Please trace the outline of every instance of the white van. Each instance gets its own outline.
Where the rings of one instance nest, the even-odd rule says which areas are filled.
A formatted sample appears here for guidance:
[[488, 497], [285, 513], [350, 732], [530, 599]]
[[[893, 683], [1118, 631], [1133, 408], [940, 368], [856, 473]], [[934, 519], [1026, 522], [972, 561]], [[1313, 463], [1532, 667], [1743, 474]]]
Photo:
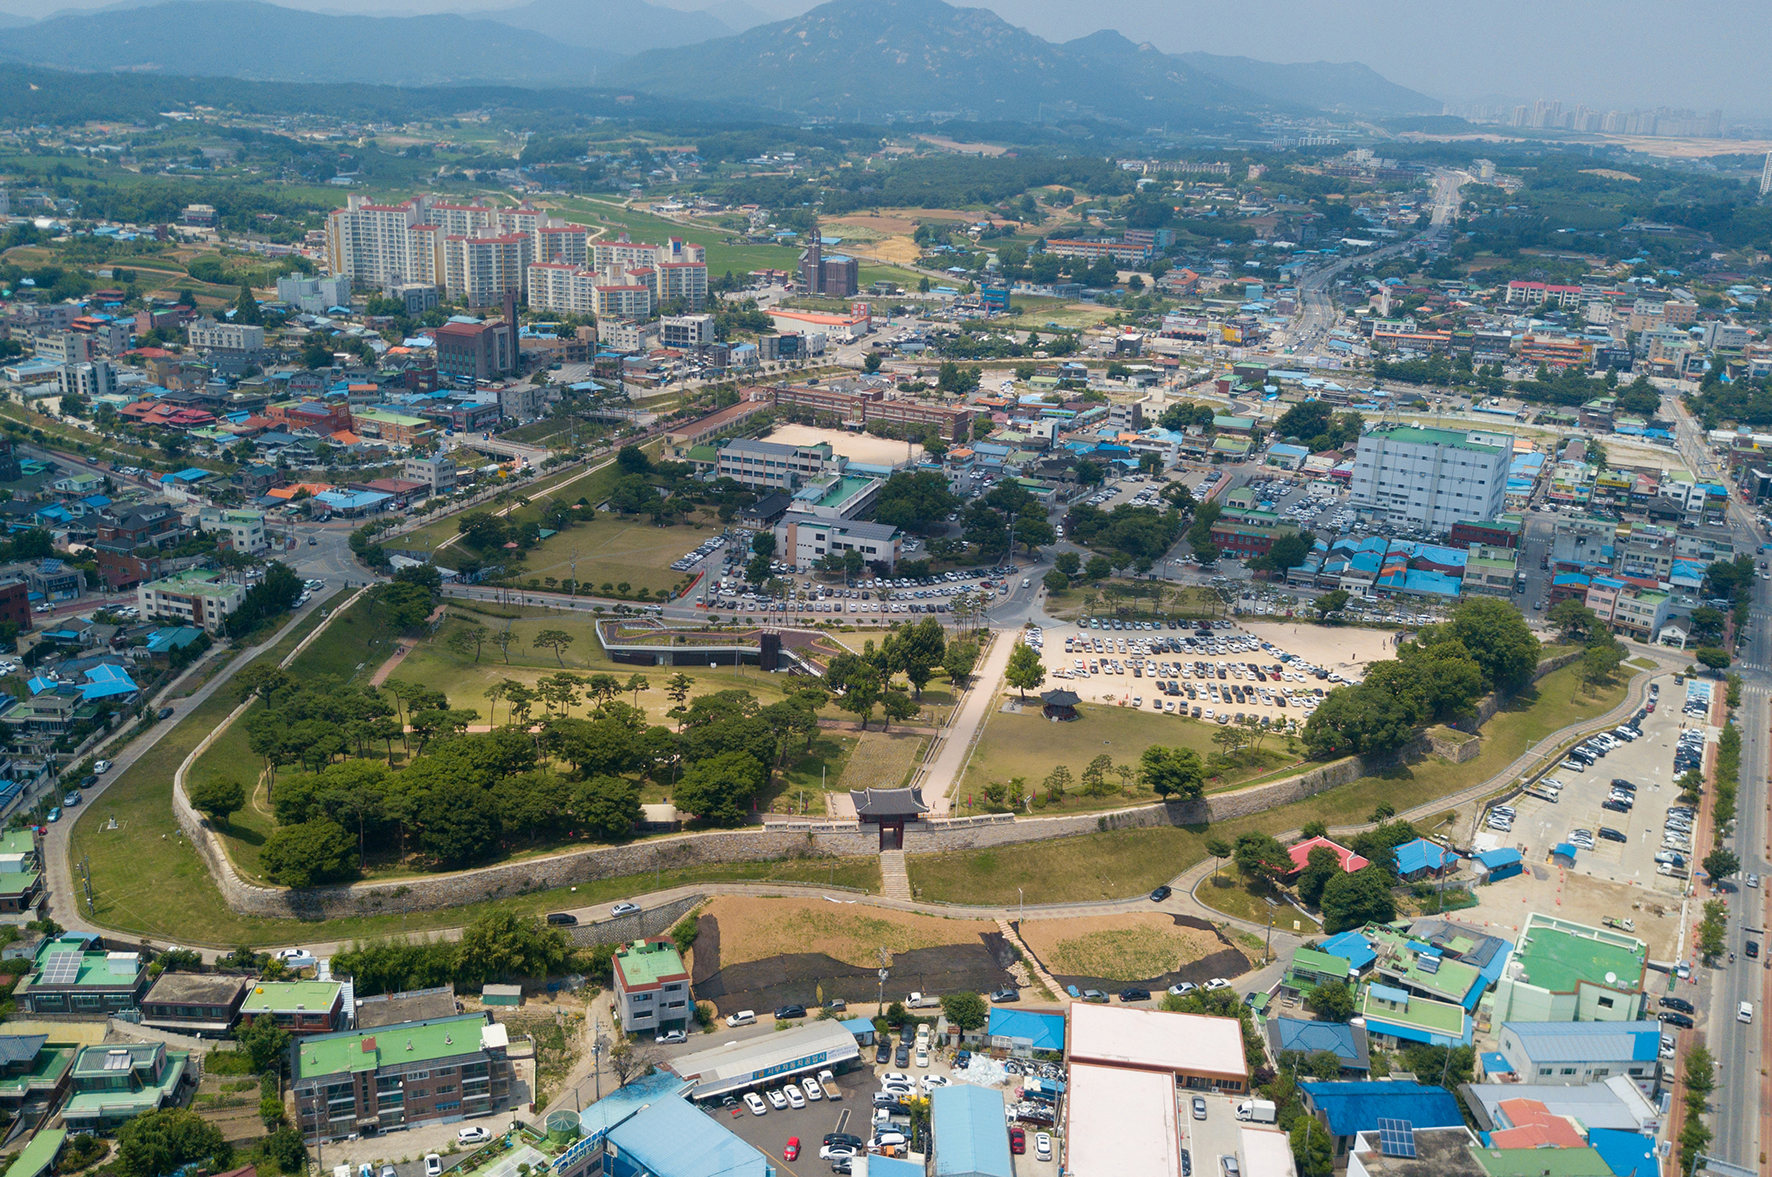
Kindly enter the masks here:
[[753, 1024], [757, 1021], [757, 1016], [754, 1010], [743, 1010], [727, 1016], [726, 1022], [729, 1027], [736, 1027]]
[[1737, 1018], [1738, 1022], [1751, 1024], [1754, 1016], [1754, 1010], [1753, 1003], [1744, 1001], [1740, 1003], [1738, 1007]]

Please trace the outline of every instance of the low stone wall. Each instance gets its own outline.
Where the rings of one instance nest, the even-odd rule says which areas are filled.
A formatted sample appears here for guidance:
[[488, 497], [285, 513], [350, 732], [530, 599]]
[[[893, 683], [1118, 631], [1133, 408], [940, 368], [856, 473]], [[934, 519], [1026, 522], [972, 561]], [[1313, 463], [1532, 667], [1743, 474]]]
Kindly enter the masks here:
[[[399, 914], [431, 911], [611, 878], [719, 863], [877, 854], [876, 831], [853, 822], [821, 820], [776, 821], [759, 828], [684, 834], [614, 846], [587, 847], [535, 860], [399, 881], [292, 890], [257, 885], [241, 878], [208, 823], [190, 805], [183, 790], [186, 771], [217, 737], [248, 709], [242, 704], [195, 749], [175, 775], [173, 810], [231, 909], [243, 915], [311, 920], [370, 914]], [[906, 828], [905, 850], [914, 853], [958, 851], [1122, 829], [1163, 826], [1201, 826], [1247, 816], [1299, 801], [1437, 751], [1425, 734], [1397, 753], [1338, 760], [1281, 780], [1212, 795], [1197, 801], [1150, 804], [1103, 812], [1031, 817], [995, 814], [912, 823]], [[628, 939], [637, 934], [622, 921], [606, 921], [576, 930], [575, 937], [608, 935]], [[661, 934], [682, 915], [667, 908], [639, 921], [646, 935]], [[1476, 706], [1483, 723], [1497, 712], [1501, 702], [1491, 695]], [[1535, 679], [1575, 660], [1576, 653], [1541, 664]], [[285, 665], [323, 630], [322, 625], [291, 654]]]
[[706, 901], [706, 896], [696, 894], [633, 914], [576, 926], [569, 931], [570, 939], [578, 946], [626, 942], [665, 935], [679, 920]]

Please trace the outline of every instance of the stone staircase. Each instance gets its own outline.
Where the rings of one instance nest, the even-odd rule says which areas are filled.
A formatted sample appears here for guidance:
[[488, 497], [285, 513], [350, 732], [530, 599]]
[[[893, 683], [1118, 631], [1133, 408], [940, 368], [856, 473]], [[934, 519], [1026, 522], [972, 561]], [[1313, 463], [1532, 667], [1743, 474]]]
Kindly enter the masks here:
[[906, 900], [912, 900], [912, 893], [905, 864], [905, 854], [903, 850], [883, 850], [878, 853], [882, 878], [882, 893], [885, 897]]
[[1008, 919], [996, 919], [996, 923], [1005, 940], [1019, 948], [1022, 953], [1023, 962], [1028, 970], [1040, 983], [1044, 984], [1061, 1003], [1068, 1003], [1069, 999], [1063, 986], [1056, 981], [1021, 940]]

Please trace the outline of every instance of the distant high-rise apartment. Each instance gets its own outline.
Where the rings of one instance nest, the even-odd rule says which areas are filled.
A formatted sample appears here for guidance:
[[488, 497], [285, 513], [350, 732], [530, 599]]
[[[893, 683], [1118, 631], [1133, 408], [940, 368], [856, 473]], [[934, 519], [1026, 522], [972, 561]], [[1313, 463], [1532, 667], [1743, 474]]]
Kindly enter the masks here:
[[1772, 152], [1768, 152], [1764, 164], [1760, 182], [1759, 191], [1762, 196], [1772, 193]]

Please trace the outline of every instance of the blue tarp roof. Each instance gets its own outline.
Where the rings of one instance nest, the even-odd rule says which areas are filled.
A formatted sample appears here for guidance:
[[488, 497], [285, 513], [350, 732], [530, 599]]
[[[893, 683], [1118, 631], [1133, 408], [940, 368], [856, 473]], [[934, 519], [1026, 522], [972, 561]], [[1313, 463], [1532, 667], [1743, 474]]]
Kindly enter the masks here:
[[1375, 1131], [1381, 1118], [1409, 1120], [1415, 1129], [1462, 1126], [1464, 1122], [1455, 1098], [1446, 1089], [1405, 1081], [1313, 1082], [1299, 1084], [1315, 1108], [1325, 1114], [1331, 1132], [1337, 1136], [1351, 1136], [1363, 1131]]
[[[1618, 1129], [1592, 1128], [1588, 1134], [1588, 1142], [1616, 1177], [1659, 1177], [1661, 1166], [1656, 1154], [1657, 1142], [1654, 1136]], [[870, 1174], [874, 1166], [870, 1161]]]
[[935, 1088], [931, 1098], [931, 1111], [935, 1143], [935, 1177], [951, 1175], [976, 1175], [980, 1177], [1013, 1177], [1004, 1113], [1004, 1096], [1000, 1090], [964, 1084]]
[[992, 1007], [986, 1033], [992, 1037], [1018, 1038], [1031, 1040], [1034, 1049], [1058, 1052], [1064, 1050], [1065, 1022], [1063, 1015]]
[[1343, 958], [1348, 961], [1351, 968], [1358, 970], [1363, 969], [1375, 961], [1376, 955], [1370, 944], [1358, 930], [1348, 930], [1326, 939], [1320, 946], [1320, 951]]
[[1489, 1075], [1508, 1074], [1513, 1073], [1514, 1069], [1503, 1054], [1499, 1052], [1481, 1052], [1480, 1059], [1484, 1073]]

